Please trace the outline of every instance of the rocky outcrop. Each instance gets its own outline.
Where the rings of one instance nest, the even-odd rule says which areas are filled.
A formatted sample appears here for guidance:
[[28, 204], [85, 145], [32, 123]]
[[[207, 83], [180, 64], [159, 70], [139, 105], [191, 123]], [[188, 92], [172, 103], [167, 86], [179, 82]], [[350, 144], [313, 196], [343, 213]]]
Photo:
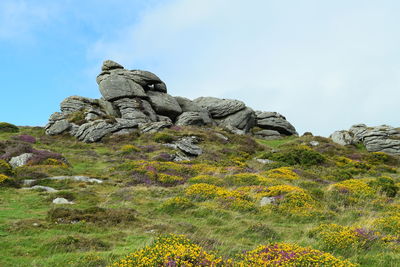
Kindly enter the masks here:
[[368, 151], [373, 152], [383, 152], [394, 155], [400, 155], [400, 129], [385, 125], [378, 126], [374, 127], [369, 127], [364, 124], [353, 125], [348, 131], [337, 131], [333, 133], [330, 137], [333, 142], [343, 145], [348, 145], [352, 144], [363, 143]]
[[287, 121], [285, 117], [280, 114], [276, 112], [266, 112], [258, 111], [254, 114], [256, 114], [256, 126], [263, 129], [270, 130], [274, 130], [280, 133], [288, 136], [293, 135], [298, 135], [294, 126]]
[[221, 99], [213, 97], [202, 97], [192, 100], [182, 97], [174, 97], [168, 94], [166, 84], [157, 76], [151, 72], [140, 70], [128, 70], [119, 64], [110, 60], [106, 60], [101, 68], [101, 72], [96, 79], [102, 99], [93, 99], [77, 96], [70, 96], [60, 103], [61, 112], [56, 112], [50, 116], [49, 121], [45, 128], [48, 135], [69, 134], [84, 142], [96, 142], [111, 134], [125, 134], [137, 131], [144, 133], [156, 132], [173, 125], [184, 126], [220, 126], [231, 132], [239, 134], [251, 134], [255, 126], [260, 130], [254, 134], [259, 138], [268, 139], [297, 134], [295, 128], [280, 114], [273, 112], [255, 112], [241, 101], [229, 99]]

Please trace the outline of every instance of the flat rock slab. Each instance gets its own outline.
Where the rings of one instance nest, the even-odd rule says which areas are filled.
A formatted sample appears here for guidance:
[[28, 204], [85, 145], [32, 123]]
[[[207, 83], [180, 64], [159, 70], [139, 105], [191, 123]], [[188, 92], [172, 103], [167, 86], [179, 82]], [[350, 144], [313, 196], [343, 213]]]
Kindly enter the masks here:
[[52, 203], [55, 204], [74, 204], [73, 202], [68, 200], [64, 198], [57, 198], [53, 200]]
[[54, 177], [45, 178], [43, 179], [56, 180], [70, 180], [83, 182], [94, 183], [103, 183], [103, 181], [95, 178], [85, 177], [87, 176], [58, 176]]
[[246, 108], [246, 106], [242, 101], [229, 99], [221, 99], [213, 97], [201, 97], [194, 100], [193, 101], [198, 105], [208, 110], [213, 118], [222, 118], [235, 113], [241, 110]]
[[36, 190], [40, 190], [52, 193], [55, 192], [59, 191], [55, 189], [54, 188], [45, 186], [35, 185], [35, 186], [28, 188], [23, 188], [21, 189]]

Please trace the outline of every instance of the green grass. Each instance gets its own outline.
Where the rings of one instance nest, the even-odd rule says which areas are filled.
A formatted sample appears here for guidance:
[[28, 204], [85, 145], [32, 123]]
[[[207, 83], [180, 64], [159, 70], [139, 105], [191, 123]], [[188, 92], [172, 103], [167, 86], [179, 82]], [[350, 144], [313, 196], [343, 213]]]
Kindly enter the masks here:
[[291, 141], [295, 140], [296, 137], [289, 136], [281, 139], [275, 140], [269, 140], [257, 139], [257, 142], [261, 143], [259, 144], [267, 145], [267, 146], [272, 148], [276, 148]]
[[[67, 181], [40, 181], [39, 184], [50, 186], [73, 195], [75, 204], [69, 207], [80, 209], [99, 207], [111, 209], [134, 209], [137, 213], [137, 221], [106, 226], [82, 221], [68, 224], [50, 222], [47, 212], [56, 206], [51, 202], [58, 194], [6, 187], [0, 187], [0, 266], [107, 266], [135, 250], [149, 244], [160, 234], [174, 233], [183, 234], [206, 249], [225, 257], [235, 257], [242, 252], [270, 242], [288, 242], [323, 250], [348, 259], [363, 266], [398, 266], [400, 262], [399, 247], [379, 246], [369, 250], [355, 250], [351, 255], [338, 251], [327, 251], [319, 240], [309, 235], [310, 230], [322, 223], [335, 223], [340, 225], [372, 227], [372, 220], [385, 215], [388, 207], [400, 204], [399, 197], [389, 198], [376, 193], [372, 199], [360, 199], [352, 205], [345, 205], [332, 196], [333, 171], [356, 167], [338, 165], [335, 155], [350, 156], [356, 154], [363, 158], [367, 152], [363, 149], [338, 147], [323, 139], [318, 139], [326, 150], [317, 151], [328, 158], [321, 166], [292, 166], [299, 172], [300, 180], [280, 180], [279, 183], [301, 187], [309, 194], [320, 197], [314, 199], [316, 210], [332, 215], [326, 218], [294, 216], [290, 211], [282, 212], [271, 209], [258, 208], [252, 211], [240, 211], [223, 205], [217, 198], [204, 201], [192, 200], [195, 206], [182, 210], [166, 210], [161, 207], [166, 200], [177, 196], [184, 197], [188, 184], [166, 187], [134, 183], [134, 171], [117, 169], [121, 164], [133, 160], [150, 160], [162, 152], [174, 153], [174, 151], [157, 144], [150, 135], [92, 144], [83, 144], [69, 137], [46, 137], [41, 129], [21, 128], [20, 134], [29, 134], [38, 138], [35, 149], [45, 149], [64, 154], [69, 163], [68, 174], [85, 175], [104, 179], [104, 184], [91, 184]], [[271, 167], [253, 164], [254, 155], [275, 149], [290, 149], [292, 144], [306, 145], [311, 137], [301, 138], [293, 137], [272, 141], [257, 140], [258, 144], [246, 138], [226, 134], [232, 141], [223, 145], [206, 130], [188, 128], [172, 134], [179, 135], [197, 134], [202, 137], [201, 145], [206, 153], [191, 163], [208, 165], [215, 173], [210, 174], [223, 178], [233, 172], [247, 172], [250, 165], [261, 175]], [[399, 184], [400, 179], [397, 173], [377, 173], [369, 170], [354, 174], [355, 178], [374, 179], [378, 176], [389, 175]], [[139, 146], [154, 146], [154, 150], [135, 152], [127, 155], [120, 153], [120, 148], [127, 143]], [[85, 243], [94, 245], [88, 252], [76, 248]], [[259, 200], [255, 194], [249, 193], [250, 201], [258, 206]], [[0, 141], [9, 139], [14, 135], [0, 132]], [[66, 241], [71, 236], [79, 242], [71, 247]], [[44, 166], [41, 171], [51, 176], [51, 169]], [[228, 168], [227, 173], [214, 171], [218, 167]], [[231, 184], [226, 190], [236, 190], [239, 185]], [[107, 245], [104, 249], [99, 246], [102, 242]], [[398, 169], [398, 163], [389, 166]], [[51, 248], [56, 243], [59, 249]]]

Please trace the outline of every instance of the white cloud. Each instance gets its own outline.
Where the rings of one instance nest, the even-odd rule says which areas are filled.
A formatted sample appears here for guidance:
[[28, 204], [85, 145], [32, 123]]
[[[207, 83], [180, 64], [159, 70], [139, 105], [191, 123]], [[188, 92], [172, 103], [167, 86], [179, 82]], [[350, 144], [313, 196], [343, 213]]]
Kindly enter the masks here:
[[400, 56], [398, 49], [400, 42], [398, 11], [400, 6], [394, 1], [336, 1], [328, 3], [324, 1], [204, 0], [178, 0], [167, 2], [146, 10], [138, 22], [114, 33], [112, 39], [98, 40], [88, 54], [99, 61], [110, 57], [132, 68], [146, 68], [160, 75], [168, 83], [170, 94], [191, 97], [206, 95], [241, 99], [255, 109], [279, 111], [298, 128], [299, 132], [311, 131], [316, 134], [327, 135], [335, 130], [347, 128], [356, 123], [387, 124], [399, 125], [397, 100], [400, 96]]
[[0, 39], [6, 39], [11, 40], [31, 38], [31, 31], [35, 29], [39, 25], [44, 22], [48, 21], [50, 17], [52, 12], [54, 11], [52, 7], [48, 5], [44, 6], [40, 4], [22, 0], [2, 0], [0, 3]]

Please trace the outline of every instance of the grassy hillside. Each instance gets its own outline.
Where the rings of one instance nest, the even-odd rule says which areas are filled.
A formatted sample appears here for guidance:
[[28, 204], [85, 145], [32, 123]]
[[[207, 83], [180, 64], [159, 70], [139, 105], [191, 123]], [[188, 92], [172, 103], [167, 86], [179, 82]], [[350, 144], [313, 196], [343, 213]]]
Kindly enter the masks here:
[[[109, 266], [129, 266], [128, 261], [134, 262], [133, 266], [151, 266], [155, 257], [163, 262], [166, 253], [184, 254], [188, 262], [218, 266], [255, 266], [267, 263], [282, 264], [296, 253], [302, 255], [296, 266], [308, 266], [313, 262], [320, 266], [400, 266], [400, 242], [399, 159], [382, 153], [368, 153], [361, 147], [342, 147], [325, 138], [308, 136], [274, 141], [256, 140], [250, 137], [233, 135], [217, 129], [184, 128], [176, 127], [154, 134], [109, 137], [100, 143], [90, 144], [81, 143], [68, 136], [46, 136], [41, 128], [21, 127], [19, 132], [0, 132], [0, 154], [6, 160], [0, 160], [0, 266]], [[189, 162], [171, 162], [169, 157], [176, 151], [164, 145], [183, 136], [197, 136], [205, 153]], [[6, 159], [34, 149], [36, 156], [26, 166], [10, 169]], [[102, 184], [65, 180], [47, 180], [42, 178], [61, 175], [83, 175], [104, 180]], [[53, 193], [23, 189], [22, 181], [26, 179], [34, 179], [36, 185], [49, 186], [59, 191]], [[58, 205], [51, 203], [58, 196], [74, 202], [74, 204]], [[255, 159], [268, 159], [274, 162], [264, 164]], [[260, 206], [262, 198], [267, 204]], [[227, 136], [228, 142], [219, 135]]]

